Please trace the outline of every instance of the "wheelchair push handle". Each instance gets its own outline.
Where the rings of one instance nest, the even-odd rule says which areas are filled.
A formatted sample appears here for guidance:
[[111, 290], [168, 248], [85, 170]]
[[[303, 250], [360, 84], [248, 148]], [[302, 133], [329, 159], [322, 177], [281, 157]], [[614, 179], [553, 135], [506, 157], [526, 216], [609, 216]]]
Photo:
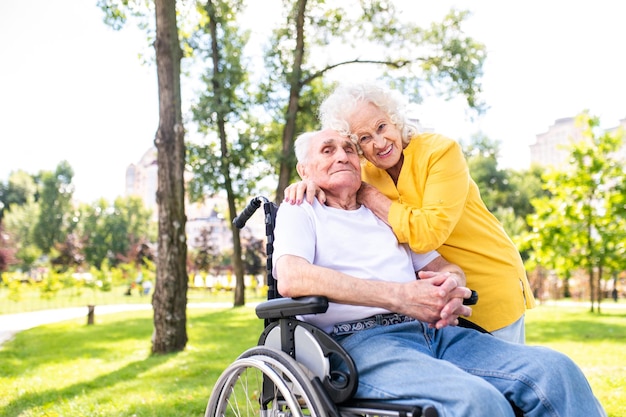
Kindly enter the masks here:
[[233, 219], [233, 223], [237, 228], [242, 229], [251, 216], [253, 215], [260, 206], [264, 199], [263, 197], [253, 197], [250, 201], [244, 210], [237, 216]]
[[475, 290], [471, 290], [471, 296], [468, 298], [463, 300], [463, 305], [475, 305], [478, 301], [478, 294]]

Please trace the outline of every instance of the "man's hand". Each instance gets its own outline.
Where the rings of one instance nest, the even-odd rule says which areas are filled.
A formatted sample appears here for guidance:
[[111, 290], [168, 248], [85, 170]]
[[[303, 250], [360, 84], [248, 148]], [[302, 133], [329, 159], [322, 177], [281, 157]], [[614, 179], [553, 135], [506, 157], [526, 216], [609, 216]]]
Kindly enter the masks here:
[[447, 272], [419, 271], [420, 279], [403, 285], [399, 295], [400, 302], [393, 310], [428, 323], [432, 327], [440, 329], [449, 325], [457, 325], [459, 316], [470, 317], [472, 308], [463, 305], [463, 299], [471, 297], [471, 289], [460, 285], [459, 281], [463, 281], [456, 273]]
[[315, 197], [317, 196], [318, 201], [323, 204], [326, 202], [326, 196], [323, 190], [318, 187], [316, 183], [310, 180], [302, 180], [294, 183], [285, 188], [284, 193], [284, 201], [293, 204], [301, 204], [306, 192], [306, 198], [309, 203], [312, 204]]

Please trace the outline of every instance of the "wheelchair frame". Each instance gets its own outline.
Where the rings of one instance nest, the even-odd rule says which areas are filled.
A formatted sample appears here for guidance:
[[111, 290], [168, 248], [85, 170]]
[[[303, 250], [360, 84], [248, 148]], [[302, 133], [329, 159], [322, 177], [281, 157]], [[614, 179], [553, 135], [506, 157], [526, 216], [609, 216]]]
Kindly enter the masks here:
[[[278, 207], [266, 198], [254, 197], [238, 217], [233, 220], [234, 225], [241, 229], [258, 208], [263, 204], [266, 238], [268, 300], [255, 307], [258, 318], [264, 319], [265, 327], [259, 339], [258, 345], [245, 351], [220, 375], [213, 389], [206, 408], [205, 417], [240, 416], [286, 417], [309, 416], [328, 417], [437, 417], [439, 412], [433, 407], [419, 407], [353, 399], [358, 383], [358, 375], [354, 363], [347, 352], [331, 337], [319, 328], [296, 319], [296, 315], [323, 313], [328, 309], [328, 300], [324, 297], [282, 298], [278, 292], [272, 272], [272, 261], [276, 212]], [[330, 363], [331, 357], [342, 362], [348, 372], [331, 370]]]

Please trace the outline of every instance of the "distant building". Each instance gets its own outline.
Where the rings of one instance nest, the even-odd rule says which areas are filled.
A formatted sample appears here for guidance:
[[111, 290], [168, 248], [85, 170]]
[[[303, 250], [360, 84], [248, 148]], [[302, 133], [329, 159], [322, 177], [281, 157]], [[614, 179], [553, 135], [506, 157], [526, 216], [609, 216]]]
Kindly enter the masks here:
[[535, 144], [530, 145], [530, 158], [531, 164], [546, 166], [559, 166], [567, 162], [568, 152], [563, 147], [582, 139], [582, 133], [581, 129], [575, 126], [575, 117], [557, 119], [553, 125], [545, 132], [537, 135]]
[[[581, 128], [576, 126], [574, 117], [557, 119], [553, 125], [547, 131], [536, 136], [536, 143], [530, 145], [530, 158], [531, 164], [543, 166], [549, 166], [558, 167], [568, 163], [568, 158], [569, 154], [566, 147], [581, 140], [583, 136]], [[607, 132], [612, 132], [616, 131], [621, 127], [626, 130], [626, 118], [623, 118], [618, 126], [607, 130]], [[624, 160], [626, 160], [626, 145], [620, 150], [620, 154], [624, 156]]]
[[156, 219], [157, 208], [156, 195], [158, 183], [157, 164], [157, 149], [153, 147], [146, 151], [137, 164], [131, 164], [127, 167], [126, 174], [126, 185], [125, 196], [139, 196], [144, 201], [145, 206], [153, 210], [154, 218]]
[[229, 225], [220, 211], [220, 206], [225, 206], [225, 200], [217, 198], [208, 198], [202, 203], [185, 203], [187, 218], [186, 227], [187, 245], [191, 248], [196, 248], [201, 246], [201, 235], [203, 230], [211, 230], [210, 238], [211, 240], [210, 245], [220, 249], [220, 251], [233, 248], [232, 233]]
[[[197, 247], [199, 237], [203, 229], [212, 229], [211, 240], [220, 250], [233, 249], [231, 228], [220, 212], [225, 210], [226, 202], [224, 198], [216, 197], [209, 197], [204, 201], [191, 203], [186, 199], [185, 208], [187, 218], [186, 227], [187, 244], [190, 249]], [[157, 149], [153, 147], [144, 153], [138, 163], [128, 165], [126, 172], [126, 196], [137, 196], [141, 198], [147, 208], [153, 211], [153, 220], [158, 221], [158, 208], [156, 197], [158, 184]]]
[[626, 118], [625, 118], [621, 120], [620, 119], [620, 124], [618, 126], [608, 129], [607, 130], [608, 133], [616, 133], [620, 128], [623, 129], [624, 135], [625, 144], [624, 145], [618, 152], [618, 160], [626, 161]]

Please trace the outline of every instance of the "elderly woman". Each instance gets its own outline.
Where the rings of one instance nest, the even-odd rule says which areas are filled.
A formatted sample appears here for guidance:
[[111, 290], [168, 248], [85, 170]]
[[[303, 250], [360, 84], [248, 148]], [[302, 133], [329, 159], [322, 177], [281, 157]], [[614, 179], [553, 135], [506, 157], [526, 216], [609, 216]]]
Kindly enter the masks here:
[[[519, 252], [497, 219], [490, 213], [481, 199], [478, 187], [471, 177], [461, 149], [457, 142], [438, 134], [420, 132], [406, 119], [404, 98], [393, 91], [374, 84], [341, 85], [320, 105], [320, 120], [324, 128], [330, 128], [350, 137], [359, 147], [363, 157], [362, 176], [364, 183], [359, 193], [359, 202], [369, 208], [382, 220], [391, 226], [399, 242], [409, 244], [413, 251], [421, 254], [435, 249], [450, 262], [459, 265], [466, 274], [468, 287], [478, 291], [480, 301], [473, 308], [471, 321], [505, 340], [521, 343], [525, 340], [524, 320], [525, 310], [534, 306], [534, 300]], [[306, 199], [311, 201], [316, 194], [323, 203], [325, 195], [313, 182], [301, 182], [290, 186], [285, 192], [285, 200], [293, 203], [302, 201], [306, 190]]]

